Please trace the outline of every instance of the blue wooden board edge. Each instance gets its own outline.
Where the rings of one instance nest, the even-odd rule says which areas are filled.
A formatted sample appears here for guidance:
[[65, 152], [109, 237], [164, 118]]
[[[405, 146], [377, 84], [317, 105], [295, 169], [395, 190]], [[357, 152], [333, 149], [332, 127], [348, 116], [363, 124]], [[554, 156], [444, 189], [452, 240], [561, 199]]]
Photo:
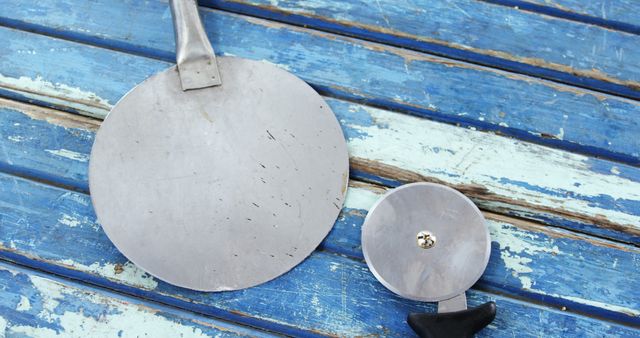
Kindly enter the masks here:
[[[56, 131], [52, 137], [56, 140], [53, 150], [58, 148], [74, 150], [65, 150], [61, 159], [66, 160], [66, 164], [59, 164], [73, 173], [78, 173], [80, 180], [86, 180], [86, 160], [89, 148], [92, 138], [92, 133], [85, 130], [77, 129], [67, 129], [56, 126], [41, 120], [33, 119], [25, 115], [20, 119], [9, 119], [14, 123], [18, 123], [24, 127], [31, 125], [28, 129], [36, 135], [46, 132], [44, 130], [30, 129], [37, 126], [48, 128]], [[586, 311], [598, 316], [619, 321], [633, 321], [638, 319], [633, 317], [630, 318], [622, 313], [614, 309], [605, 309], [598, 305], [586, 303], [581, 303], [568, 299], [562, 299], [562, 296], [540, 293], [531, 292], [517, 288], [516, 286], [498, 282], [505, 277], [501, 275], [506, 269], [488, 269], [487, 274], [494, 270], [498, 272], [496, 276], [491, 278], [494, 282], [489, 281], [486, 285], [481, 282], [480, 286], [489, 289], [492, 287], [500, 293], [511, 292], [512, 290], [517, 297], [530, 297], [538, 301], [542, 301], [554, 306], [565, 306], [571, 310], [578, 309], [582, 311]], [[363, 216], [366, 210], [352, 210], [357, 214], [362, 216], [348, 218], [340, 221], [336, 226], [335, 230], [338, 231], [342, 227], [348, 225], [352, 227], [361, 224]], [[354, 257], [361, 259], [356, 237], [355, 241], [346, 244], [351, 246], [351, 249], [336, 251]], [[85, 219], [83, 215], [90, 211], [85, 207], [81, 210], [76, 210], [79, 214], [75, 216], [79, 218], [73, 218], [63, 217], [64, 222], [74, 225], [81, 219]], [[336, 248], [336, 240], [342, 240], [341, 237], [346, 233], [342, 230], [343, 234], [337, 238], [331, 234], [329, 238], [333, 238], [325, 248], [328, 249]], [[16, 134], [10, 136], [19, 139], [25, 140], [30, 137], [25, 134], [21, 136]], [[82, 198], [80, 196], [74, 197], [64, 194], [69, 197], [69, 201], [74, 201], [78, 198], [85, 200], [89, 200], [86, 196]], [[576, 249], [576, 253], [583, 250], [590, 253], [595, 249], [594, 248], [588, 249]], [[517, 260], [530, 259], [522, 254], [518, 254]], [[45, 200], [44, 200], [39, 201], [43, 205], [53, 205]], [[541, 257], [534, 256], [532, 259], [536, 259], [536, 263], [541, 262]], [[34, 225], [48, 223], [33, 220]], [[493, 254], [499, 256], [506, 253], [497, 251]], [[35, 189], [29, 197], [36, 198]], [[622, 258], [620, 258], [619, 266], [624, 266]], [[79, 119], [81, 118], [66, 114], [70, 118]], [[357, 235], [357, 231], [350, 231], [351, 235]], [[513, 248], [509, 249], [502, 248], [501, 243], [501, 250], [517, 250]], [[508, 272], [506, 278], [513, 278]], [[552, 290], [543, 286], [542, 290]], [[97, 127], [97, 121], [95, 121], [93, 127]], [[71, 215], [75, 215], [75, 211], [70, 211]], [[564, 250], [564, 245], [557, 244]], [[352, 213], [348, 209], [346, 215]], [[557, 291], [551, 291], [563, 294], [563, 292]], [[549, 272], [557, 276], [562, 275]], [[526, 277], [519, 277], [515, 280], [521, 279]], [[540, 283], [546, 279], [539, 279]], [[6, 110], [5, 115], [11, 112]], [[16, 193], [7, 193], [12, 196]], [[55, 112], [47, 112], [52, 115]], [[35, 187], [40, 185], [34, 183]], [[604, 258], [609, 256], [603, 254]], [[547, 264], [551, 267], [553, 263]], [[5, 220], [10, 221], [9, 217]], [[83, 120], [89, 120], [84, 117]], [[74, 161], [70, 159], [79, 159]], [[542, 241], [542, 237], [538, 240]], [[538, 280], [537, 276], [534, 280]], [[14, 183], [18, 182], [14, 180]], [[76, 152], [81, 151], [82, 153]]]
[[511, 7], [560, 18], [599, 26], [611, 29], [634, 34], [640, 34], [640, 26], [636, 24], [621, 21], [606, 19], [599, 17], [579, 13], [550, 6], [546, 6], [525, 1], [515, 0], [478, 0], [481, 1]]
[[[138, 298], [157, 302], [182, 309], [236, 323], [283, 334], [288, 336], [325, 337], [329, 333], [305, 330], [293, 326], [235, 311], [228, 311], [192, 301], [188, 299], [182, 299], [160, 292], [149, 291], [113, 281], [107, 278], [67, 268], [41, 261], [34, 257], [29, 257], [3, 249], [0, 253], [1, 259], [27, 266], [49, 273], [81, 282], [103, 287]], [[613, 322], [604, 322], [600, 319], [591, 318], [582, 314], [569, 312], [564, 308], [549, 307], [543, 304], [535, 304], [488, 291], [482, 292], [471, 292], [472, 303], [478, 303], [477, 297], [483, 301], [490, 300], [497, 301], [500, 309], [506, 310], [499, 304], [503, 302], [517, 304], [525, 308], [533, 308], [540, 312], [540, 315], [558, 320], [559, 313], [570, 318], [563, 319], [573, 324], [578, 320], [597, 326], [605, 326], [612, 330], [611, 336], [630, 337], [640, 331], [628, 326]], [[424, 312], [426, 308], [434, 310], [430, 303], [428, 306], [420, 306]], [[577, 337], [590, 336], [596, 336], [591, 334], [585, 336], [583, 332]], [[411, 311], [420, 311], [420, 309], [415, 309]], [[484, 336], [481, 331], [480, 336]]]
[[[640, 100], [640, 90], [635, 88], [598, 79], [592, 77], [578, 76], [570, 73], [515, 61], [499, 57], [451, 47], [441, 44], [413, 39], [391, 34], [369, 30], [355, 26], [351, 26], [327, 19], [280, 11], [275, 8], [269, 8], [225, 0], [199, 0], [200, 4], [212, 8], [240, 14], [258, 17], [347, 36], [351, 36], [366, 40], [418, 51], [453, 59], [505, 70], [575, 86], [633, 99]], [[640, 27], [636, 28], [640, 31]]]
[[[623, 146], [627, 142], [617, 145], [618, 148], [601, 145], [595, 146], [590, 143], [577, 140], [572, 140], [568, 137], [559, 138], [549, 133], [535, 132], [528, 130], [516, 128], [483, 117], [459, 115], [428, 108], [423, 105], [415, 105], [396, 102], [387, 98], [374, 97], [338, 86], [310, 82], [319, 91], [326, 95], [393, 110], [444, 122], [496, 133], [543, 145], [548, 146], [637, 166], [640, 165], [640, 157], [635, 148], [626, 151], [629, 146]], [[174, 59], [174, 53], [168, 51], [133, 43], [126, 40], [112, 39], [105, 39], [99, 36], [73, 30], [47, 27], [19, 20], [3, 17], [0, 20], [8, 26], [52, 36], [110, 49], [118, 50], [137, 55], [141, 55], [170, 62]], [[4, 95], [15, 99], [20, 95], [4, 90]], [[611, 107], [617, 110], [623, 107]]]
[[88, 336], [128, 337], [139, 334], [158, 335], [179, 335], [185, 337], [276, 337], [277, 335], [200, 315], [187, 311], [133, 297], [102, 288], [98, 288], [73, 280], [66, 279], [27, 267], [0, 261], [0, 288], [3, 292], [0, 302], [0, 337], [77, 336], [81, 333]]

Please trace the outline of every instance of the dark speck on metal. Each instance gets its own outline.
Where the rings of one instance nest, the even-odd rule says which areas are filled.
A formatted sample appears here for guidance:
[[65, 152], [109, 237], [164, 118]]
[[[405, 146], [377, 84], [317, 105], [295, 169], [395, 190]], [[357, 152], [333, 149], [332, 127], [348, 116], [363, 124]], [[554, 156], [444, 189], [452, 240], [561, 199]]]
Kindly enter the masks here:
[[[288, 271], [310, 254], [330, 231], [344, 201], [348, 174], [348, 156], [345, 140], [337, 120], [322, 98], [307, 84], [292, 74], [267, 63], [232, 57], [215, 58], [199, 20], [195, 0], [175, 0], [171, 2], [177, 34], [178, 65], [152, 76], [125, 95], [110, 112], [98, 132], [92, 150], [89, 172], [91, 195], [97, 216], [108, 237], [127, 258], [151, 274], [171, 284], [202, 291], [236, 290], [264, 283]], [[298, 208], [290, 208], [287, 204], [296, 203]], [[201, 77], [207, 71], [214, 75]]]

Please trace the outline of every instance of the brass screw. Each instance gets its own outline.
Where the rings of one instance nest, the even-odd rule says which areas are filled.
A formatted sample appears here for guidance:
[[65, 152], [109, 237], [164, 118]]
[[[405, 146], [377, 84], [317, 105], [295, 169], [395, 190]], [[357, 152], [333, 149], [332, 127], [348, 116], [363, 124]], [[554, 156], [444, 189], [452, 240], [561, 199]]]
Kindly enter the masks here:
[[417, 245], [422, 248], [425, 249], [429, 249], [433, 247], [436, 243], [436, 236], [431, 233], [428, 231], [420, 231], [417, 235]]

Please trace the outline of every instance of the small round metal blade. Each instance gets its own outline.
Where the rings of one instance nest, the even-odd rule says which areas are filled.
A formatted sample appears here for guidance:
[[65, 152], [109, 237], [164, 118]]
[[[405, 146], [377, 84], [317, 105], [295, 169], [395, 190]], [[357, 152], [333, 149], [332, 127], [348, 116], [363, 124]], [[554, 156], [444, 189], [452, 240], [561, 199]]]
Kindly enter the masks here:
[[490, 254], [490, 239], [484, 217], [472, 201], [456, 190], [442, 185], [430, 183], [415, 183], [402, 186], [386, 193], [373, 207], [366, 216], [362, 231], [362, 246], [365, 259], [370, 269], [379, 281], [394, 293], [406, 298], [423, 301], [439, 301], [449, 299], [463, 293], [477, 281], [485, 270]]
[[237, 290], [266, 282], [286, 272], [299, 263], [315, 249], [331, 229], [343, 203], [348, 179], [348, 154], [342, 131], [332, 111], [318, 94], [299, 78], [270, 64], [231, 57], [218, 59], [223, 86], [183, 91], [175, 67], [154, 75], [126, 95], [112, 110], [97, 133], [90, 160], [90, 191], [98, 219], [110, 239], [127, 258], [153, 275], [175, 285], [203, 291]]

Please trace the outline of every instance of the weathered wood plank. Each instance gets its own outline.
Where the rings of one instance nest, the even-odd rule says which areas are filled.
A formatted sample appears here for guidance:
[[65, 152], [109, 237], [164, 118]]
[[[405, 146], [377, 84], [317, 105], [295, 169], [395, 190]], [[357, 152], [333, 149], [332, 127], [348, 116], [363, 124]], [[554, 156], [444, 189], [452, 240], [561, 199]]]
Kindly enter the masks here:
[[[555, 150], [476, 131], [459, 128], [409, 116], [333, 99], [327, 99], [339, 119], [348, 142], [353, 177], [383, 182], [388, 185], [396, 185], [402, 182], [421, 180], [437, 181], [454, 186], [472, 197], [485, 209], [531, 219], [633, 243], [640, 243], [640, 169], [623, 165]], [[86, 168], [93, 134], [77, 128], [54, 128], [39, 120], [49, 115], [53, 119], [60, 114], [54, 111], [22, 105], [3, 100], [1, 104], [6, 136], [0, 140], [5, 156], [0, 161], [4, 171], [51, 181], [86, 191]]]
[[[443, 121], [499, 132], [526, 140], [640, 165], [640, 140], [635, 136], [640, 130], [640, 103], [559, 84], [449, 60], [410, 51], [251, 18], [203, 9], [202, 14], [218, 52], [273, 62], [299, 75], [324, 93], [359, 100]], [[87, 8], [70, 1], [42, 1], [29, 6], [29, 12], [14, 2], [10, 10], [4, 11], [0, 21], [5, 24], [167, 60], [172, 60], [174, 45], [170, 16], [166, 4], [158, 1], [123, 3], [95, 1]], [[90, 60], [77, 54], [77, 45], [3, 29], [2, 40], [11, 42], [0, 60], [3, 77], [0, 82], [6, 90], [23, 86], [50, 89], [58, 82], [81, 92], [71, 91], [75, 95], [96, 95], [93, 105], [113, 104], [127, 90], [117, 91], [117, 87], [129, 88], [160, 66], [126, 64], [127, 56], [94, 51]], [[82, 88], [80, 82], [99, 80], [112, 87], [103, 92]], [[73, 76], [74, 71], [83, 71], [83, 67], [93, 68], [90, 76]], [[44, 99], [43, 95], [18, 91], [22, 95]], [[49, 76], [60, 66], [65, 75]], [[138, 58], [129, 57], [131, 62], [143, 63]], [[90, 114], [97, 114], [92, 107], [88, 107]], [[135, 12], [137, 18], [127, 18]]]
[[[579, 243], [559, 247], [551, 245], [556, 241], [549, 239], [555, 235], [541, 234], [514, 234], [513, 227], [506, 223], [496, 223], [501, 230], [492, 229], [498, 234], [510, 233], [513, 238], [518, 238], [518, 246], [515, 250], [509, 244], [511, 240], [500, 243], [503, 252], [493, 254], [507, 257], [503, 260], [504, 266], [497, 266], [494, 278], [486, 281], [486, 285], [493, 285], [500, 289], [507, 289], [519, 296], [553, 299], [545, 295], [548, 293], [555, 294], [555, 304], [583, 307], [589, 308], [593, 304], [601, 304], [592, 310], [606, 315], [611, 308], [635, 317], [634, 305], [623, 296], [633, 294], [620, 287], [629, 285], [622, 274], [619, 284], [616, 288], [622, 290], [618, 299], [622, 302], [617, 305], [607, 305], [607, 297], [602, 298], [603, 293], [597, 292], [583, 294], [582, 289], [572, 292], [547, 286], [564, 285], [565, 279], [557, 283], [547, 277], [546, 269], [540, 269], [542, 274], [539, 280], [542, 286], [534, 288], [528, 266], [522, 263], [533, 259], [542, 266], [571, 266], [577, 268], [573, 273], [562, 275], [568, 278], [581, 278], [585, 269], [594, 272], [596, 276], [611, 275], [610, 266], [612, 261], [624, 260], [631, 270], [635, 268], [629, 260], [633, 255], [626, 258], [613, 257], [618, 251], [612, 250], [613, 254], [600, 252], [594, 248], [585, 251], [598, 253], [586, 261], [596, 266], [586, 266], [580, 261], [562, 264], [556, 262], [554, 256], [561, 252], [583, 251]], [[14, 130], [3, 146], [5, 154], [18, 154], [14, 157], [23, 167], [42, 166], [42, 162], [52, 167], [42, 169], [52, 176], [59, 175], [75, 181], [74, 186], [86, 187], [86, 166], [93, 135], [91, 131], [78, 128], [72, 128], [69, 124], [76, 121], [65, 122], [63, 117], [72, 115], [52, 112], [47, 114], [45, 109], [38, 109], [28, 117], [23, 112], [28, 106], [21, 104], [14, 104], [13, 108], [2, 110], [7, 122]], [[359, 227], [368, 208], [362, 197], [356, 197], [357, 202], [349, 202], [334, 231], [324, 244], [326, 248], [339, 253], [361, 258], [359, 235]], [[537, 252], [550, 255], [550, 259], [523, 256], [522, 242], [528, 238], [534, 241], [527, 244], [531, 246], [525, 253]], [[59, 217], [62, 221], [73, 224], [94, 217], [90, 211], [80, 218], [66, 214]], [[332, 106], [337, 107], [338, 113], [355, 109], [352, 104], [331, 100]], [[376, 197], [363, 191], [358, 194], [366, 197], [370, 204]], [[353, 133], [348, 128], [354, 128], [353, 124], [347, 123], [346, 134]], [[29, 157], [19, 153], [29, 149]], [[37, 120], [49, 116], [49, 122]], [[539, 243], [547, 243], [548, 247], [542, 248]], [[616, 249], [624, 251], [629, 249], [623, 246]], [[385, 123], [380, 117], [375, 117], [378, 122]], [[34, 135], [49, 135], [45, 137], [34, 137]], [[12, 157], [7, 157], [6, 161], [12, 161]], [[591, 294], [597, 298], [590, 300]], [[556, 233], [555, 237], [564, 237]], [[90, 124], [92, 130], [96, 125]], [[43, 202], [46, 206], [51, 202]]]
[[[503, 221], [495, 215], [491, 225], [495, 240], [493, 256], [503, 258], [493, 260], [487, 273], [490, 278], [482, 279], [487, 287], [493, 286], [499, 289], [507, 289], [517, 295], [555, 303], [559, 306], [578, 307], [601, 303], [590, 310], [605, 316], [608, 311], [627, 313], [636, 316], [633, 309], [640, 306], [632, 297], [634, 291], [625, 289], [630, 286], [634, 288], [619, 271], [636, 269], [638, 264], [632, 261], [638, 250], [624, 246], [618, 246], [599, 240], [594, 242], [582, 237], [571, 236], [567, 233], [555, 230], [544, 230], [539, 227], [513, 227], [513, 220]], [[0, 100], [0, 121], [11, 129], [1, 130], [7, 135], [5, 139], [0, 139], [0, 146], [6, 157], [2, 162], [34, 171], [38, 170], [47, 175], [39, 178], [72, 183], [70, 185], [86, 192], [86, 176], [87, 161], [97, 121], [80, 118], [73, 115], [4, 100]], [[354, 193], [350, 194], [339, 221], [323, 245], [327, 250], [362, 259], [359, 228], [369, 207], [382, 191], [362, 189], [351, 189]], [[341, 119], [349, 139], [365, 136], [358, 133], [357, 119], [349, 117], [360, 108], [352, 104], [335, 100], [328, 101]], [[582, 287], [580, 283], [574, 283], [581, 278], [597, 279], [606, 278], [602, 283], [589, 284], [596, 287], [613, 283], [609, 288], [616, 291], [603, 292]], [[94, 217], [90, 210], [79, 216], [67, 214], [58, 217], [64, 222], [75, 224]], [[559, 266], [571, 270], [561, 273], [548, 273]], [[588, 256], [578, 260], [572, 255], [576, 252], [586, 252]], [[354, 114], [360, 118], [375, 119], [361, 114]], [[447, 148], [441, 147], [439, 152], [449, 153]], [[374, 117], [381, 123], [387, 123], [379, 116]], [[401, 128], [400, 124], [388, 122], [396, 128]], [[585, 275], [583, 271], [591, 271], [593, 275]], [[393, 150], [398, 147], [388, 144]], [[557, 295], [549, 298], [548, 293]], [[433, 126], [428, 130], [438, 130]], [[528, 266], [532, 261], [535, 267]], [[51, 202], [41, 202], [46, 205]]]
[[139, 299], [125, 296], [101, 289], [96, 289], [74, 282], [20, 267], [0, 262], [0, 289], [2, 293], [0, 300], [0, 336], [5, 337], [140, 337], [144, 336], [151, 337], [274, 337], [275, 335], [178, 310], [155, 303], [144, 302]]
[[[515, 6], [528, 4], [518, 0], [464, 1], [460, 0], [414, 1], [380, 0], [373, 4], [366, 1], [352, 1], [347, 4], [337, 0], [204, 0], [200, 3], [216, 8], [374, 40], [385, 43], [545, 78], [629, 97], [640, 98], [639, 83], [640, 69], [630, 65], [640, 54], [640, 48], [629, 48], [629, 44], [637, 44], [640, 38], [634, 35], [611, 31], [603, 28], [512, 9], [508, 7], [492, 5], [486, 2]], [[549, 7], [535, 6], [545, 9]]]
[[[284, 276], [260, 286], [235, 292], [215, 293], [202, 293], [170, 286], [148, 275], [127, 261], [110, 243], [95, 220], [88, 196], [2, 174], [0, 178], [0, 221], [0, 257], [50, 272], [102, 285], [117, 290], [198, 312], [295, 335], [324, 334], [345, 336], [368, 335], [407, 336], [410, 332], [404, 320], [409, 311], [434, 311], [433, 305], [402, 300], [393, 295], [377, 282], [364, 263], [325, 252], [317, 252]], [[596, 336], [603, 335], [623, 336], [638, 333], [633, 329], [585, 317], [478, 291], [470, 291], [470, 305], [476, 305], [489, 299], [496, 299], [499, 307], [498, 319], [482, 334], [492, 336], [511, 336], [515, 331], [521, 336], [555, 335]], [[531, 286], [538, 284], [535, 274], [526, 269], [537, 269], [535, 262], [528, 262], [527, 258], [545, 253], [549, 254], [541, 243], [531, 246], [519, 238], [512, 242], [500, 244], [500, 256], [492, 259], [510, 261], [516, 273], [516, 280], [531, 276]], [[349, 193], [353, 210], [367, 198]], [[499, 232], [512, 232], [508, 235], [495, 236], [500, 240], [521, 231], [499, 227]], [[575, 287], [590, 288], [589, 283], [574, 279]], [[628, 288], [633, 286], [634, 277], [626, 280]], [[556, 257], [566, 257], [558, 246]], [[618, 255], [630, 255], [625, 251], [619, 250]], [[607, 289], [612, 285], [606, 284], [599, 287]], [[617, 264], [627, 264], [625, 259]], [[357, 232], [357, 228], [352, 228], [351, 233]]]
[[[546, 269], [534, 270], [542, 273], [531, 281], [530, 273], [524, 272], [532, 269], [525, 264], [517, 263], [532, 260], [544, 266], [571, 266], [576, 269], [573, 274], [557, 274], [569, 278], [581, 278], [584, 270], [593, 271], [596, 276], [615, 276], [615, 271], [609, 271], [611, 263], [618, 267], [617, 261], [626, 259], [594, 249], [581, 248], [581, 243], [557, 247], [553, 245], [552, 235], [529, 233], [517, 233], [510, 225], [498, 223], [501, 230], [493, 230], [498, 234], [506, 232], [519, 241], [518, 248], [511, 250], [509, 244], [513, 240], [499, 241], [499, 246], [507, 251], [493, 254], [507, 257], [503, 260], [504, 266], [497, 267], [495, 277], [486, 281], [487, 286], [496, 285], [500, 289], [507, 289], [519, 296], [542, 298], [560, 306], [583, 307], [606, 316], [610, 309], [634, 315], [633, 304], [624, 298], [634, 293], [617, 286], [621, 293], [617, 298], [621, 303], [607, 304], [609, 293], [593, 292], [579, 288], [572, 292], [548, 286], [564, 286], [567, 280], [556, 282], [548, 278]], [[0, 100], [3, 125], [8, 126], [5, 139], [0, 140], [5, 156], [4, 163], [45, 173], [41, 178], [62, 181], [86, 191], [86, 167], [96, 121], [84, 119], [46, 109]], [[366, 211], [368, 207], [360, 196], [355, 203], [349, 201], [334, 231], [324, 244], [326, 248], [336, 252], [360, 258], [359, 226]], [[361, 108], [345, 102], [330, 100], [332, 106], [345, 125], [345, 131], [350, 138], [363, 137], [357, 133], [357, 126], [349, 115]], [[564, 253], [577, 250], [598, 253], [585, 261], [596, 266], [585, 266], [583, 261], [561, 264], [553, 260], [559, 249]], [[535, 251], [543, 255], [551, 255], [549, 261], [539, 257], [528, 257], [523, 255]], [[74, 224], [79, 222], [76, 216], [60, 216], [63, 221]], [[522, 242], [530, 239], [531, 249], [522, 249]], [[628, 256], [625, 264], [619, 265], [635, 269]], [[371, 203], [376, 197], [368, 193], [362, 193]], [[630, 285], [623, 279], [616, 283], [624, 287]], [[547, 247], [541, 250], [540, 243], [548, 243]], [[439, 152], [449, 153], [445, 148], [440, 148]], [[387, 123], [378, 116], [374, 120]], [[553, 293], [556, 297], [547, 297], [546, 293]], [[537, 283], [541, 283], [540, 287], [531, 287]], [[589, 309], [594, 303], [599, 305]]]
[[[492, 255], [488, 267], [479, 283], [480, 288], [552, 304], [558, 307], [565, 307], [617, 320], [640, 323], [640, 300], [632, 291], [640, 287], [640, 281], [630, 283], [629, 271], [640, 271], [640, 249], [565, 231], [541, 226], [490, 213], [486, 213], [492, 240]], [[384, 190], [372, 190], [370, 186], [351, 187], [343, 212], [332, 232], [322, 245], [325, 249], [363, 259], [360, 243], [360, 228], [369, 209]]]
[[606, 0], [594, 1], [572, 0], [480, 0], [495, 3], [502, 4], [508, 6], [514, 6], [523, 9], [570, 20], [578, 21], [636, 34], [640, 34], [640, 25], [638, 25], [640, 7], [637, 1], [631, 0], [624, 0], [610, 1]]
[[[628, 272], [638, 271], [640, 249], [518, 222], [489, 214], [493, 244], [492, 258], [480, 285], [503, 294], [509, 294], [624, 322], [640, 324], [640, 301], [634, 296], [640, 282]], [[1, 213], [13, 230], [6, 230], [0, 238], [5, 247], [38, 256], [42, 259], [65, 264], [71, 256], [74, 261], [72, 267], [81, 271], [104, 274], [112, 278], [117, 266], [128, 266], [127, 273], [138, 277], [135, 287], [151, 288], [157, 286], [157, 282], [132, 266], [113, 247], [97, 224], [87, 195], [37, 185], [29, 181], [16, 180], [9, 176], [2, 176], [0, 182], [5, 186], [0, 188], [6, 196], [0, 203]], [[324, 249], [362, 259], [360, 244], [360, 227], [368, 209], [381, 192], [365, 187], [351, 187], [345, 207], [333, 230], [322, 245]], [[73, 236], [65, 235], [68, 227], [77, 228]], [[82, 248], [84, 258], [77, 258], [78, 242]], [[44, 226], [48, 231], [40, 230]]]

